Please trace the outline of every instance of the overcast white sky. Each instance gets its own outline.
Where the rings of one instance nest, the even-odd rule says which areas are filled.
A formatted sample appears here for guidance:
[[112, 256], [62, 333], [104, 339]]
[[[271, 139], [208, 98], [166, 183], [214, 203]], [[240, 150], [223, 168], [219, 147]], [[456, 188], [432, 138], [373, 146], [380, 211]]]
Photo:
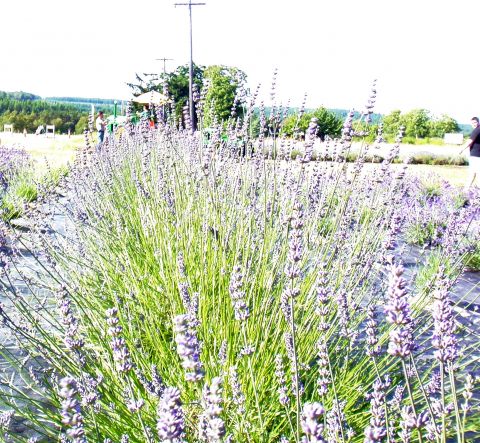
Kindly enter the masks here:
[[[405, 112], [415, 108], [426, 108], [436, 115], [446, 113], [464, 124], [474, 115], [480, 115], [479, 0], [398, 0], [199, 0], [207, 5], [193, 7], [194, 61], [202, 65], [221, 64], [238, 67], [245, 71], [252, 89], [262, 82], [265, 97], [269, 96], [272, 73], [278, 67], [278, 100], [285, 103], [289, 97], [292, 105], [299, 105], [306, 91], [308, 107], [362, 108], [368, 97], [373, 79], [377, 79], [378, 97], [376, 111], [386, 113], [396, 108]], [[0, 90], [11, 91], [22, 90], [44, 96], [73, 96], [129, 99], [130, 91], [126, 83], [133, 80], [136, 72], [156, 73], [163, 69], [163, 62], [154, 59], [166, 57], [175, 60], [167, 62], [167, 71], [189, 61], [188, 7], [174, 7], [174, 0], [86, 0], [78, 1], [56, 0], [0, 0]]]

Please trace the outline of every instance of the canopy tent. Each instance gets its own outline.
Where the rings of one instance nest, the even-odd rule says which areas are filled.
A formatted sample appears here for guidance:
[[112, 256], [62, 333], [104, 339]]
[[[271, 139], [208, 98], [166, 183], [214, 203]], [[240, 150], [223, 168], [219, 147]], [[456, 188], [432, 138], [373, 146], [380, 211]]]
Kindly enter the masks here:
[[132, 101], [139, 103], [147, 104], [162, 105], [167, 103], [168, 101], [168, 97], [156, 91], [152, 90], [144, 93], [138, 96], [133, 98]]

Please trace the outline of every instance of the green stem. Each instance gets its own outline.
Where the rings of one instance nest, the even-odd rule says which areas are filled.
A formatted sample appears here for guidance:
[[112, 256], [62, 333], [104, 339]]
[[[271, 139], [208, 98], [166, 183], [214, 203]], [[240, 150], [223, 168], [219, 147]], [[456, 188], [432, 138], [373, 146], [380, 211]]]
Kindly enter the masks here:
[[[294, 384], [296, 403], [296, 441], [299, 442], [300, 440], [300, 418], [301, 414], [300, 395], [299, 384], [298, 365], [298, 361], [296, 347], [296, 331], [294, 319], [294, 302], [293, 297], [290, 297], [290, 311], [291, 309], [290, 323], [292, 338], [293, 356]], [[292, 284], [293, 287], [293, 281]]]
[[[431, 418], [433, 424], [435, 424], [435, 417], [431, 406], [431, 402], [429, 400], [425, 390], [421, 379], [420, 378], [415, 362], [414, 358], [412, 356], [411, 360], [412, 366], [415, 372], [419, 385], [420, 389], [422, 393], [430, 414], [430, 420]], [[433, 426], [433, 427], [435, 431], [435, 436], [437, 443], [439, 442], [439, 438], [436, 426]]]
[[[416, 411], [414, 398], [412, 392], [409, 380], [405, 362], [403, 358], [402, 360], [402, 366], [404, 374], [405, 382], [407, 389], [412, 408], [414, 415], [416, 421], [418, 417], [418, 416]], [[423, 440], [420, 429], [419, 431], [418, 429], [419, 443], [423, 442]]]
[[444, 366], [443, 362], [440, 362], [440, 371], [441, 393], [441, 401], [442, 409], [441, 413], [442, 427], [442, 433], [441, 438], [442, 443], [446, 443], [446, 434], [445, 405], [445, 394], [444, 377], [445, 375]]
[[459, 411], [456, 390], [455, 381], [453, 371], [453, 366], [450, 361], [448, 364], [448, 370], [453, 400], [455, 411], [456, 420], [456, 424], [457, 442], [461, 443], [463, 440], [461, 430], [460, 428], [461, 426], [460, 412]]
[[[247, 363], [250, 376], [254, 393], [256, 406], [258, 415], [258, 419], [260, 423], [260, 435], [264, 435], [263, 434], [265, 428], [259, 399], [258, 394], [256, 387], [255, 379], [250, 356], [246, 356], [247, 358]], [[247, 339], [245, 329], [242, 324], [242, 329], [244, 341], [244, 345], [247, 346]]]

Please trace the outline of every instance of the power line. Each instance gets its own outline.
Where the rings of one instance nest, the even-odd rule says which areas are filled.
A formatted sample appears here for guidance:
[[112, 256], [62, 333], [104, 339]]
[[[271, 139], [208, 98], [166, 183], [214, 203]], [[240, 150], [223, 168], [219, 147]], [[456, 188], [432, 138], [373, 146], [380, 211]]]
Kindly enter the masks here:
[[175, 3], [174, 6], [188, 6], [189, 10], [190, 34], [190, 53], [189, 76], [189, 109], [191, 125], [194, 132], [196, 128], [193, 99], [193, 51], [192, 14], [192, 6], [199, 6], [206, 5], [206, 3], [194, 3], [190, 0], [188, 3]]

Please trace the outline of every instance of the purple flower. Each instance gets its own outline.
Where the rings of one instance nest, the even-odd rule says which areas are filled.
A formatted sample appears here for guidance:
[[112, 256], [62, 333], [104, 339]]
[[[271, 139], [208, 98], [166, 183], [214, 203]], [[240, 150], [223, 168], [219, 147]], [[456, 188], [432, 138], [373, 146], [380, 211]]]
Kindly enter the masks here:
[[185, 376], [187, 381], [197, 382], [203, 378], [202, 364], [200, 360], [200, 350], [198, 340], [195, 332], [190, 325], [190, 316], [186, 314], [182, 315], [179, 315], [174, 318], [174, 326], [175, 340], [177, 347], [177, 352], [182, 360], [182, 366], [185, 371]]
[[324, 427], [321, 418], [325, 411], [322, 405], [317, 402], [312, 403], [305, 403], [303, 407], [301, 425], [302, 430], [305, 435], [300, 442], [305, 443], [324, 443], [326, 442], [323, 437], [323, 433]]
[[317, 342], [318, 354], [318, 361], [317, 359], [318, 367], [318, 371], [317, 388], [318, 394], [322, 396], [328, 393], [328, 387], [331, 381], [330, 376], [328, 351], [326, 342], [321, 339]]
[[133, 366], [127, 346], [125, 341], [121, 334], [123, 330], [119, 324], [118, 311], [116, 308], [111, 308], [106, 311], [107, 320], [106, 321], [109, 327], [107, 332], [112, 338], [110, 345], [112, 350], [113, 358], [116, 364], [117, 369], [122, 373], [125, 373], [131, 370]]
[[202, 403], [204, 411], [199, 418], [199, 435], [201, 439], [210, 442], [220, 442], [225, 434], [225, 424], [220, 416], [223, 410], [222, 405], [223, 401], [222, 394], [222, 379], [219, 377], [215, 377], [209, 386], [205, 383], [203, 390]]
[[378, 378], [373, 384], [373, 391], [370, 395], [370, 409], [371, 413], [370, 424], [366, 427], [364, 432], [365, 438], [364, 443], [373, 443], [382, 441], [387, 434], [385, 415], [385, 384]]
[[366, 351], [367, 355], [372, 357], [379, 354], [381, 349], [378, 345], [379, 338], [378, 337], [378, 330], [376, 318], [376, 306], [369, 306], [367, 310], [367, 314], [368, 318], [366, 325]]
[[232, 303], [234, 310], [235, 319], [238, 320], [243, 321], [247, 320], [250, 315], [250, 312], [245, 300], [245, 292], [243, 289], [243, 276], [240, 266], [236, 266], [233, 271], [230, 282], [229, 290]]
[[456, 328], [452, 310], [448, 295], [448, 290], [444, 287], [438, 288], [440, 289], [435, 290], [433, 295], [435, 299], [433, 306], [432, 314], [434, 322], [434, 331], [432, 337], [432, 346], [436, 349], [434, 352], [434, 357], [441, 362], [446, 363], [451, 363], [455, 361], [458, 355], [457, 346], [457, 340], [454, 333]]
[[284, 406], [289, 405], [290, 399], [288, 393], [288, 388], [286, 384], [286, 376], [283, 363], [283, 358], [278, 354], [275, 359], [275, 374], [279, 386], [278, 390], [279, 398], [279, 402]]
[[242, 391], [242, 388], [238, 377], [237, 366], [232, 366], [229, 371], [229, 375], [230, 385], [232, 392], [232, 398], [233, 402], [236, 406], [237, 410], [239, 414], [245, 414], [245, 397]]
[[169, 387], [164, 390], [163, 395], [159, 403], [157, 411], [157, 430], [159, 437], [162, 442], [181, 442], [184, 431], [184, 415], [180, 398], [180, 391], [176, 388]]
[[68, 428], [66, 432], [67, 436], [71, 439], [73, 443], [82, 443], [86, 442], [85, 438], [85, 434], [83, 426], [83, 418], [80, 406], [80, 404], [76, 398], [78, 393], [76, 380], [70, 377], [65, 377], [60, 380], [59, 385], [60, 388], [59, 393], [61, 399], [61, 411], [62, 423]]
[[409, 356], [415, 347], [412, 330], [412, 321], [410, 311], [410, 307], [407, 298], [406, 282], [403, 277], [404, 269], [402, 265], [390, 264], [390, 271], [389, 286], [387, 291], [388, 301], [384, 308], [387, 322], [394, 324], [396, 328], [390, 331], [389, 337], [388, 354], [402, 358]]

